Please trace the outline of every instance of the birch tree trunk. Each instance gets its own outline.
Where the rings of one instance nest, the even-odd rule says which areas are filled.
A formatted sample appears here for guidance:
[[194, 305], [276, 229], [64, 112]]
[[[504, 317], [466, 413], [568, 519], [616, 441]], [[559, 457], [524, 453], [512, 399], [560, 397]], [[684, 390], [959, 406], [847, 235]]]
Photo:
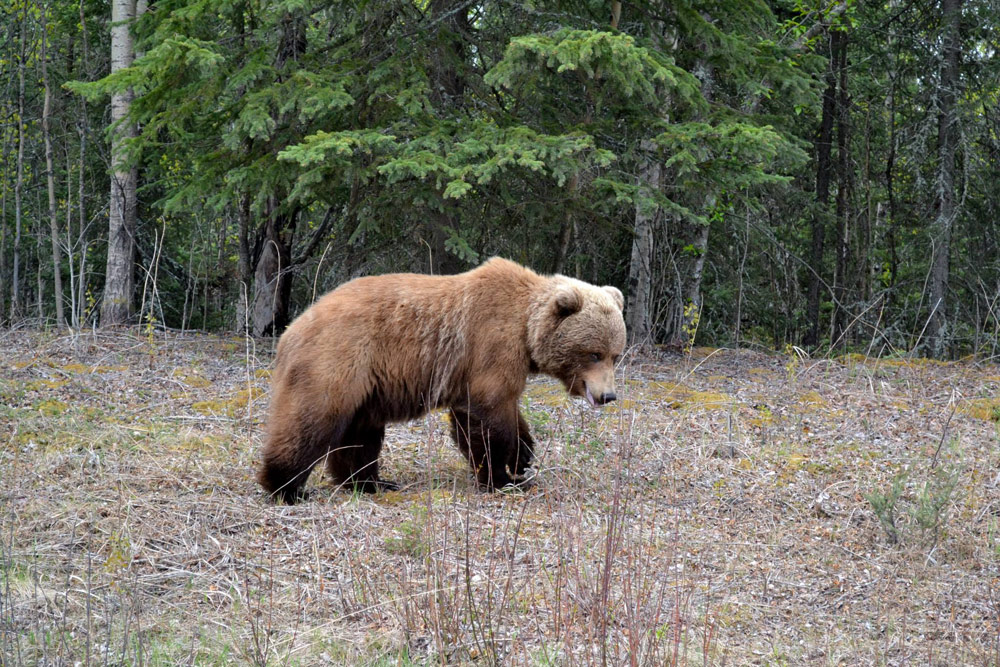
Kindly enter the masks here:
[[[111, 172], [109, 229], [105, 285], [101, 311], [101, 326], [114, 326], [128, 323], [133, 314], [136, 213], [136, 169], [127, 165], [124, 147], [128, 139], [135, 137], [135, 128], [125, 120], [132, 100], [131, 91], [113, 93], [111, 101], [111, 122], [114, 127], [111, 142]], [[111, 55], [111, 72], [114, 73], [131, 65], [134, 58], [134, 44], [131, 32], [131, 24], [135, 17], [136, 5], [134, 0], [112, 0]]]
[[66, 323], [75, 328], [79, 327], [75, 294], [76, 277], [74, 269], [74, 258], [75, 247], [72, 240], [74, 205], [72, 198], [73, 188], [72, 155], [67, 147], [65, 154], [66, 163], [65, 175], [66, 179], [65, 184], [66, 197], [65, 204], [65, 225], [64, 238], [66, 254], [66, 267], [68, 271], [68, 305], [69, 313]]
[[[86, 172], [87, 139], [89, 132], [86, 97], [79, 96], [80, 111], [78, 127], [80, 136], [78, 186], [78, 230], [79, 268], [76, 289], [76, 306], [73, 317], [73, 327], [82, 327], [86, 310], [86, 263], [89, 246], [87, 241], [85, 176]], [[88, 60], [89, 46], [86, 25], [84, 0], [80, 0], [79, 6], [82, 46], [81, 60], [83, 64], [83, 77], [89, 76], [89, 65]]]
[[930, 284], [930, 303], [931, 313], [929, 317], [927, 348], [930, 355], [936, 358], [945, 356], [948, 340], [948, 303], [950, 246], [954, 222], [957, 212], [955, 197], [955, 164], [958, 130], [956, 107], [958, 88], [960, 84], [959, 61], [961, 44], [960, 25], [962, 0], [943, 0], [942, 7], [944, 32], [943, 37], [943, 59], [938, 94], [938, 161], [935, 199], [937, 212], [933, 227], [933, 241]]
[[41, 10], [41, 26], [42, 30], [41, 43], [41, 64], [44, 94], [42, 121], [42, 128], [46, 166], [46, 172], [48, 196], [48, 208], [53, 270], [54, 295], [56, 311], [56, 325], [61, 328], [66, 322], [64, 315], [59, 237], [55, 188], [55, 178], [50, 127], [51, 117], [51, 88], [48, 75], [47, 60], [48, 56], [47, 7], [43, 6]]
[[690, 346], [694, 344], [695, 335], [701, 318], [703, 301], [700, 288], [704, 271], [704, 265], [707, 257], [710, 226], [706, 224], [698, 227], [693, 244], [695, 256], [690, 275], [686, 286], [682, 329], [686, 336], [685, 345]]

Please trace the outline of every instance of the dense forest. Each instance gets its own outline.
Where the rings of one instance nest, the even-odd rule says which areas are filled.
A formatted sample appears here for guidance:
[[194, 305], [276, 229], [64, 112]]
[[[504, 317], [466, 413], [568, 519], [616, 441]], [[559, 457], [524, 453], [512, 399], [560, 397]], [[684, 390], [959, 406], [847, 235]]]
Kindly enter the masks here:
[[946, 357], [1000, 354], [1000, 6], [989, 0], [771, 0], [509, 1], [9, 0], [0, 4], [0, 324], [7, 326], [142, 326], [276, 333], [320, 292], [356, 275], [404, 270], [439, 273], [460, 272], [493, 255], [624, 289], [632, 342], [682, 349], [693, 344], [781, 346]]

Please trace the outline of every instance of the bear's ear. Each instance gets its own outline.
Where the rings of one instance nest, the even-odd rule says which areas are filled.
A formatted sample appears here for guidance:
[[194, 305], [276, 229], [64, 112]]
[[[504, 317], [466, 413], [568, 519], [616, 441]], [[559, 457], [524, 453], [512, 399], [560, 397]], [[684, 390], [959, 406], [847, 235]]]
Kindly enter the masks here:
[[605, 286], [601, 288], [610, 294], [618, 309], [618, 310], [622, 311], [624, 307], [624, 298], [622, 292], [617, 288], [613, 286]]
[[557, 288], [552, 300], [552, 308], [555, 315], [561, 319], [568, 317], [580, 311], [583, 305], [583, 297], [579, 290], [571, 285], [562, 285]]

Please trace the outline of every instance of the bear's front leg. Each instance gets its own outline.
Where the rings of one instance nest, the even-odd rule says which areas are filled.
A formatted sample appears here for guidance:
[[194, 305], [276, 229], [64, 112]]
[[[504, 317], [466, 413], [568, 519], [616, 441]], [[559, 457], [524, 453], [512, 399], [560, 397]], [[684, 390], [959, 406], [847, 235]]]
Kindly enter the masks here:
[[517, 447], [510, 450], [508, 464], [509, 472], [515, 477], [523, 477], [527, 469], [531, 466], [534, 456], [534, 442], [530, 432], [530, 428], [523, 416], [519, 412], [518, 417], [517, 442]]
[[490, 414], [484, 418], [481, 410], [452, 407], [451, 412], [451, 434], [459, 448], [469, 461], [476, 474], [480, 485], [487, 490], [496, 490], [514, 482], [506, 469], [512, 453], [519, 450], [517, 421], [513, 419], [507, 420], [494, 414]]

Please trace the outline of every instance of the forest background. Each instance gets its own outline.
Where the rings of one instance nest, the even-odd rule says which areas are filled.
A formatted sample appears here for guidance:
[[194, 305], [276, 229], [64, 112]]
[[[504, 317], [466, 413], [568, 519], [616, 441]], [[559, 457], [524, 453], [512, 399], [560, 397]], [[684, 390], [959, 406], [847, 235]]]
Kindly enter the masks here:
[[987, 0], [598, 2], [225, 0], [4, 0], [0, 10], [0, 324], [121, 325], [276, 333], [320, 292], [354, 276], [391, 271], [459, 272], [494, 254], [625, 290], [631, 340], [683, 348], [694, 344], [851, 349], [880, 355], [910, 352], [942, 358], [971, 354], [996, 359], [1000, 342], [1000, 63], [996, 54], [1000, 8]]

